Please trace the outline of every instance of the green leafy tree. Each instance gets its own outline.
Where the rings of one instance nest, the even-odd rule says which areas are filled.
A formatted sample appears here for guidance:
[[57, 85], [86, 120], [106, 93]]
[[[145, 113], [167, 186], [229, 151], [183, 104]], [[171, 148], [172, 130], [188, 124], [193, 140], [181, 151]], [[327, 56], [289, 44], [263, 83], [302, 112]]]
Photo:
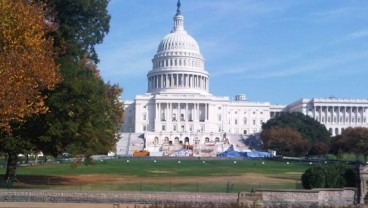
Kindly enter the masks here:
[[[285, 128], [290, 128], [300, 133], [302, 140], [307, 142], [312, 145], [312, 146], [308, 145], [310, 149], [313, 145], [318, 144], [325, 146], [330, 144], [331, 138], [330, 134], [325, 127], [325, 126], [320, 123], [312, 118], [301, 113], [297, 112], [292, 112], [294, 113], [289, 113], [278, 116], [269, 120], [262, 125], [262, 130], [265, 131], [276, 127]], [[316, 154], [321, 153], [316, 151], [312, 151], [308, 154]], [[262, 135], [261, 133], [261, 137], [263, 140]]]
[[301, 178], [304, 189], [321, 188], [332, 188], [351, 187], [355, 187], [356, 174], [355, 170], [351, 167], [346, 165], [337, 164], [333, 165], [321, 165], [309, 168], [303, 174]]
[[[88, 157], [94, 154], [107, 154], [116, 144], [118, 137], [118, 133], [122, 120], [122, 103], [118, 100], [122, 90], [116, 85], [105, 84], [94, 69], [84, 63], [77, 65], [72, 59], [69, 64], [65, 64], [61, 67], [64, 72], [65, 81], [59, 86], [55, 92], [50, 93], [49, 98], [45, 101], [51, 112], [47, 114], [32, 118], [24, 127], [23, 131], [30, 135], [29, 137], [35, 145], [36, 149], [40, 150], [46, 154], [50, 154], [56, 156], [63, 152], [68, 152], [75, 155], [82, 154]], [[38, 133], [34, 133], [33, 129], [38, 129]]]
[[105, 36], [109, 31], [109, 23], [111, 18], [108, 12], [107, 7], [110, 0], [38, 0], [46, 3], [50, 7], [47, 11], [47, 16], [58, 25], [58, 30], [49, 34], [55, 38], [55, 45], [58, 47], [63, 47], [65, 50], [64, 56], [71, 56], [77, 59], [82, 59], [87, 53], [89, 57], [96, 62], [98, 62], [98, 56], [95, 50], [95, 45], [102, 43]]

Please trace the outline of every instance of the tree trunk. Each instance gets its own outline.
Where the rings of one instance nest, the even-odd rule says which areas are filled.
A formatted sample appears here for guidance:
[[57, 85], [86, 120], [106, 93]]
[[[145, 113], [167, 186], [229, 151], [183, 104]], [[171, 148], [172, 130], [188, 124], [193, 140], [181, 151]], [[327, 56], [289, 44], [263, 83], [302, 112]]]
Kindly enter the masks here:
[[15, 180], [16, 178], [16, 174], [17, 162], [18, 158], [16, 153], [8, 153], [7, 169], [6, 172], [5, 179], [6, 179], [8, 183], [12, 184]]

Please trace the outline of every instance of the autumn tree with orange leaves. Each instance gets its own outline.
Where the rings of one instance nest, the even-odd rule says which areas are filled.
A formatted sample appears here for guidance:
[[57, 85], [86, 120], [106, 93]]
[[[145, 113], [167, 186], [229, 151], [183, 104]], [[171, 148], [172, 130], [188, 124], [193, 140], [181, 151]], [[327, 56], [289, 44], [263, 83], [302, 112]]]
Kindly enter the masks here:
[[15, 121], [22, 121], [26, 116], [46, 112], [47, 108], [44, 104], [45, 97], [41, 94], [41, 90], [51, 90], [60, 80], [58, 69], [54, 59], [56, 55], [53, 46], [53, 40], [45, 38], [45, 33], [50, 28], [44, 18], [44, 13], [39, 5], [32, 4], [22, 0], [0, 0], [0, 99], [0, 128], [3, 135], [11, 133], [10, 122]]
[[0, 146], [1, 150], [7, 153], [8, 159], [6, 176], [15, 177], [16, 158], [18, 153], [12, 149], [7, 149], [7, 145], [11, 142], [15, 129], [13, 128], [14, 124], [21, 123], [26, 120], [28, 116], [40, 114], [47, 112], [47, 107], [44, 102], [46, 97], [42, 92], [46, 90], [52, 90], [61, 80], [55, 60], [57, 54], [53, 46], [53, 40], [46, 37], [46, 33], [51, 29], [51, 25], [44, 17], [43, 5], [32, 3], [32, 1], [16, 0], [0, 0]]
[[261, 135], [264, 145], [265, 149], [271, 149], [277, 151], [277, 154], [283, 156], [304, 156], [310, 148], [310, 143], [302, 138], [301, 134], [297, 131], [291, 128], [285, 127], [275, 127], [262, 131]]

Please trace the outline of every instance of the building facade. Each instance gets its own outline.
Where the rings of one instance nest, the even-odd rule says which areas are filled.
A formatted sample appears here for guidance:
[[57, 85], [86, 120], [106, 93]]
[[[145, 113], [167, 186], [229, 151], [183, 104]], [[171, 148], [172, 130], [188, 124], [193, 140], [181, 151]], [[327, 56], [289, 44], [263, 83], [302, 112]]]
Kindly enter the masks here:
[[327, 129], [331, 134], [332, 136], [339, 135], [345, 129], [349, 127], [368, 127], [367, 119], [368, 117], [368, 99], [340, 99], [331, 97], [329, 98], [321, 98], [305, 99], [301, 99], [287, 106], [284, 111], [289, 112], [300, 112], [306, 115], [310, 116], [319, 122], [325, 125]]
[[[311, 116], [325, 125], [332, 134], [339, 134], [343, 128], [350, 126], [367, 126], [367, 117], [368, 100], [347, 100], [303, 99], [289, 105], [274, 105], [267, 102], [248, 102], [246, 96], [241, 94], [236, 96], [234, 100], [227, 97], [212, 96], [209, 89], [209, 72], [205, 70], [205, 63], [198, 44], [195, 39], [184, 30], [184, 17], [181, 13], [179, 0], [172, 31], [159, 43], [158, 49], [152, 60], [152, 68], [147, 75], [147, 94], [137, 95], [134, 101], [124, 101], [125, 117], [122, 132], [126, 135], [125, 139], [132, 140], [132, 134], [139, 135], [144, 144], [138, 145], [137, 149], [145, 147], [154, 155], [168, 155], [185, 147], [193, 150], [193, 156], [213, 156], [218, 152], [225, 150], [232, 145], [242, 152], [247, 149], [237, 142], [242, 139], [242, 135], [250, 135], [261, 132], [262, 124], [271, 118], [283, 112], [291, 112], [298, 111]], [[120, 155], [128, 151], [120, 149]]]

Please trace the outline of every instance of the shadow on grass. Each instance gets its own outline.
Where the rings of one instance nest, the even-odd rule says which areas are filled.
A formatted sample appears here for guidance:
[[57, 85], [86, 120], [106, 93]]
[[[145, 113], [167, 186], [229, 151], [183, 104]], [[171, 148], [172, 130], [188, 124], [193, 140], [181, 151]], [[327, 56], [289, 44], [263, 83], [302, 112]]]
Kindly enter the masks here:
[[[65, 185], [78, 184], [81, 182], [69, 178], [57, 176], [52, 176], [32, 175], [16, 175], [16, 180], [10, 187], [13, 188], [19, 189], [20, 188], [43, 188], [51, 186], [60, 185], [60, 186]], [[0, 175], [0, 188], [9, 188], [9, 187], [5, 178], [5, 175]]]

